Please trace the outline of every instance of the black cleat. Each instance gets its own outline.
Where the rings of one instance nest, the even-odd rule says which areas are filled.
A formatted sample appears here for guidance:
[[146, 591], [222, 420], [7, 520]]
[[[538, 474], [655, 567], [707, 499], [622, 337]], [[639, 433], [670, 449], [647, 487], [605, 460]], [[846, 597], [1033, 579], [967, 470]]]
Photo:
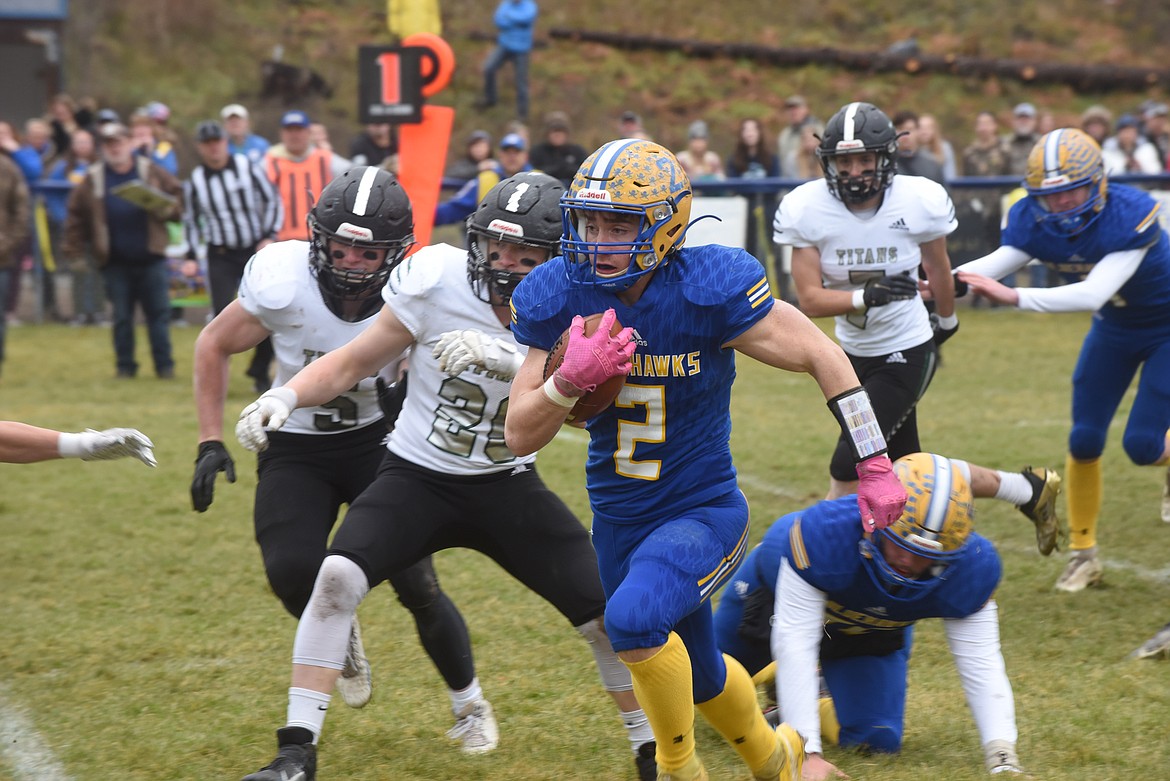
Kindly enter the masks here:
[[276, 758], [269, 764], [257, 771], [244, 777], [243, 781], [315, 781], [316, 761], [316, 747], [311, 743], [312, 735], [308, 730], [301, 727], [286, 727], [277, 731], [279, 749]]

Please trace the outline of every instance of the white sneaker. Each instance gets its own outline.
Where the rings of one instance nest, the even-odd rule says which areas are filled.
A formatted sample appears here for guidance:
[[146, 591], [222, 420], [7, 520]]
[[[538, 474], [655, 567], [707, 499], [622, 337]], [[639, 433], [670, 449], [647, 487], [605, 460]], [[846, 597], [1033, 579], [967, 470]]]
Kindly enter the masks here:
[[990, 774], [998, 774], [1005, 773], [1020, 774], [1024, 773], [1019, 761], [1014, 744], [1009, 741], [1001, 739], [990, 740], [984, 747], [986, 766]]
[[1161, 506], [1161, 518], [1163, 522], [1170, 523], [1170, 467], [1168, 467], [1166, 477], [1163, 488]]
[[486, 699], [480, 699], [471, 705], [464, 715], [457, 716], [455, 725], [446, 733], [449, 739], [462, 741], [461, 749], [463, 753], [473, 755], [487, 753], [497, 748], [499, 741], [498, 725], [495, 719], [492, 707]]
[[1099, 584], [1103, 574], [1103, 567], [1097, 556], [1097, 546], [1088, 549], [1073, 551], [1066, 569], [1059, 578], [1055, 585], [1056, 590], [1072, 593], [1081, 591], [1088, 587]]
[[1149, 640], [1129, 655], [1130, 659], [1142, 659], [1160, 656], [1170, 655], [1170, 623], [1168, 623]]
[[370, 701], [372, 694], [372, 670], [364, 651], [359, 623], [355, 615], [352, 626], [344, 669], [336, 683], [336, 688], [346, 705], [352, 708], [362, 708]]

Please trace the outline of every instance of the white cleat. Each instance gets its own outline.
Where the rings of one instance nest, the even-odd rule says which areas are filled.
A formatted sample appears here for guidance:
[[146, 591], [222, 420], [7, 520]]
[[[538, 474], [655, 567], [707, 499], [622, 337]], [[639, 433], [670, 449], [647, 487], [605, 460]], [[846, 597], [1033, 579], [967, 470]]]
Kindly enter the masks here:
[[456, 715], [456, 724], [446, 733], [449, 739], [462, 741], [461, 751], [466, 754], [474, 755], [487, 753], [497, 748], [499, 743], [499, 731], [492, 707], [486, 699], [480, 699], [474, 703], [461, 715]]
[[1128, 658], [1135, 659], [1141, 659], [1165, 656], [1170, 656], [1170, 623], [1168, 623], [1149, 640], [1130, 654]]
[[1083, 550], [1074, 550], [1071, 555], [1067, 566], [1055, 585], [1056, 590], [1071, 593], [1079, 592], [1089, 587], [1100, 584], [1103, 573], [1103, 567], [1097, 555], [1097, 546]]
[[341, 674], [336, 683], [336, 688], [346, 705], [352, 708], [362, 708], [370, 701], [372, 694], [372, 670], [364, 651], [359, 623], [356, 616], [353, 621], [345, 664]]

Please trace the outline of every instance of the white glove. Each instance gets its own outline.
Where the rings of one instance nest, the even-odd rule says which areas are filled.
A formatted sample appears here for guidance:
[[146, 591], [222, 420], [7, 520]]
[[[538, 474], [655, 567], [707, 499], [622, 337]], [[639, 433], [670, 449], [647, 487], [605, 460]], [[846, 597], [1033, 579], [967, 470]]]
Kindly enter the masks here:
[[502, 339], [490, 337], [476, 329], [443, 332], [431, 355], [438, 359], [440, 369], [451, 376], [457, 376], [473, 364], [510, 381], [517, 374], [524, 360], [514, 344]]
[[266, 429], [274, 431], [281, 428], [297, 405], [297, 393], [288, 387], [276, 387], [267, 391], [256, 400], [242, 410], [236, 428], [236, 436], [241, 445], [250, 451], [259, 452], [268, 448]]
[[85, 461], [98, 460], [109, 460], [131, 457], [137, 458], [150, 467], [158, 466], [153, 453], [153, 443], [148, 437], [136, 429], [124, 428], [113, 428], [101, 432], [90, 429], [80, 433], [61, 433], [58, 439], [58, 450], [62, 458], [79, 458]]

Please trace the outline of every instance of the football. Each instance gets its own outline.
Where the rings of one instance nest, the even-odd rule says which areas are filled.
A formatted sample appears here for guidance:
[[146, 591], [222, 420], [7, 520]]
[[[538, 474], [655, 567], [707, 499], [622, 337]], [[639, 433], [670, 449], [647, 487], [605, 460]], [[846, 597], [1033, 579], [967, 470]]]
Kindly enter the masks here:
[[[585, 423], [612, 405], [625, 384], [625, 375], [619, 375], [601, 383], [595, 390], [585, 393], [571, 409], [565, 421], [575, 427], [584, 427]], [[543, 374], [546, 381], [563, 362], [569, 338], [569, 329], [566, 329], [553, 346], [546, 360]], [[599, 313], [584, 317], [584, 332], [586, 336], [592, 335], [596, 330], [603, 314]], [[615, 336], [624, 328], [616, 317], [610, 333]]]

